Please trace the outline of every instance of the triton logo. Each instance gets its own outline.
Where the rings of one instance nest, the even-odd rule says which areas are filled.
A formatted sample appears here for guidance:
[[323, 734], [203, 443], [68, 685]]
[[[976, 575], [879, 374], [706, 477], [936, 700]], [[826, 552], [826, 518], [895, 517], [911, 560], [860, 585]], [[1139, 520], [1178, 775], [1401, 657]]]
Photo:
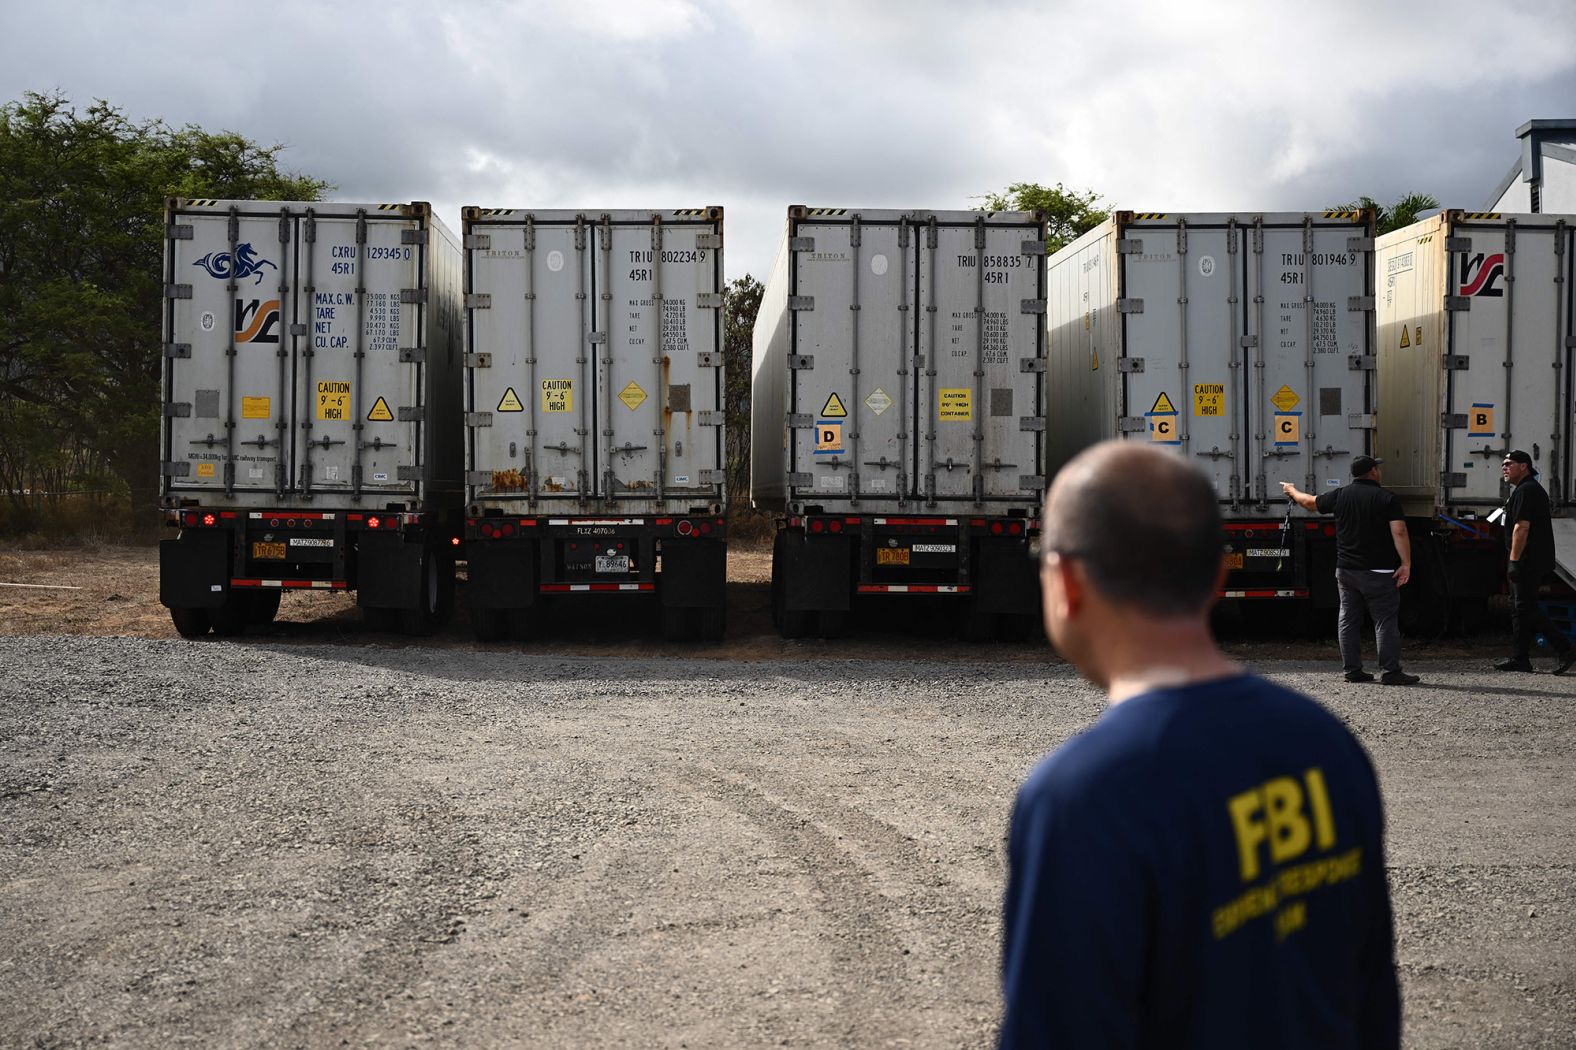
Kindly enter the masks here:
[[1488, 255], [1482, 253], [1469, 257], [1462, 252], [1460, 266], [1460, 295], [1467, 296], [1502, 297], [1505, 293], [1497, 284], [1504, 273], [1505, 257], [1503, 253]]
[[201, 266], [212, 277], [222, 279], [232, 278], [237, 281], [255, 274], [257, 279], [254, 284], [261, 283], [264, 275], [261, 270], [265, 267], [277, 269], [275, 263], [259, 257], [250, 243], [242, 243], [236, 247], [234, 266], [229, 252], [209, 253], [192, 265]]
[[257, 343], [278, 344], [280, 340], [281, 305], [279, 300], [262, 301], [254, 300], [236, 300], [234, 314], [234, 330], [236, 343]]

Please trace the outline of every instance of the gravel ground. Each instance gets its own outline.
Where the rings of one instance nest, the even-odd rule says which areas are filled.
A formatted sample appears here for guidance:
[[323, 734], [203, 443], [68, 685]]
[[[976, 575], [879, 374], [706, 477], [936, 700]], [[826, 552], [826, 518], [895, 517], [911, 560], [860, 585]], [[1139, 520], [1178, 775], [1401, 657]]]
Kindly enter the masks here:
[[[20, 636], [0, 644], [0, 1045], [271, 1046], [375, 1045], [960, 1047], [989, 1045], [995, 1030], [1003, 829], [1014, 789], [1035, 758], [1098, 716], [1101, 698], [1054, 660], [914, 662], [835, 658], [825, 643], [786, 643], [794, 659], [637, 658], [264, 638], [236, 642]], [[1409, 1047], [1570, 1047], [1576, 1027], [1576, 781], [1572, 774], [1576, 679], [1493, 677], [1475, 659], [1413, 660], [1430, 685], [1406, 691], [1336, 682], [1327, 663], [1269, 662], [1260, 669], [1321, 697], [1353, 726], [1376, 757], [1389, 807], [1390, 850]]]

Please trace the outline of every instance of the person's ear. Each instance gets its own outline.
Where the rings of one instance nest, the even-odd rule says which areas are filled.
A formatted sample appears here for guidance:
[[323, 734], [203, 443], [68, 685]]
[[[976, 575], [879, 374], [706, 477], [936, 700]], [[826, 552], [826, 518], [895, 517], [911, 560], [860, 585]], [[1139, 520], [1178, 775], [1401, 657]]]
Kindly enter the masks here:
[[1055, 566], [1058, 577], [1062, 619], [1070, 619], [1077, 616], [1086, 608], [1088, 601], [1088, 582], [1084, 565], [1079, 560], [1070, 558], [1060, 558]]
[[1217, 570], [1213, 597], [1212, 595], [1205, 609], [1213, 607], [1218, 600], [1218, 596], [1225, 590], [1225, 585], [1230, 571], [1223, 552]]

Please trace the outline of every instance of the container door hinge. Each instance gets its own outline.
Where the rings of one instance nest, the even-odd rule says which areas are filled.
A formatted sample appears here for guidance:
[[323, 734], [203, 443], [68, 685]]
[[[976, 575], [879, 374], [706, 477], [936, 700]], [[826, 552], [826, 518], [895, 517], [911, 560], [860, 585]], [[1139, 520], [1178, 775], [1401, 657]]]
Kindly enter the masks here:
[[1021, 255], [1036, 256], [1042, 256], [1047, 254], [1045, 242], [1040, 240], [1022, 241], [1020, 252]]
[[1347, 251], [1351, 253], [1372, 252], [1375, 247], [1375, 242], [1372, 237], [1360, 236], [1354, 236], [1347, 239]]
[[482, 234], [469, 234], [464, 237], [464, 248], [468, 250], [489, 250], [491, 243], [490, 235]]
[[189, 477], [191, 472], [191, 464], [187, 462], [161, 462], [161, 475], [167, 477]]
[[1470, 237], [1458, 236], [1446, 237], [1445, 246], [1446, 250], [1450, 252], [1469, 252], [1472, 248], [1472, 240]]
[[696, 413], [696, 423], [701, 426], [722, 427], [725, 423], [725, 413], [718, 411], [700, 411]]
[[400, 302], [403, 304], [410, 304], [423, 305], [427, 303], [428, 299], [428, 290], [424, 288], [416, 289], [402, 289], [400, 293]]
[[187, 343], [174, 343], [164, 345], [164, 357], [171, 359], [186, 359], [191, 357], [191, 344]]
[[1348, 312], [1373, 311], [1376, 307], [1376, 297], [1369, 295], [1363, 296], [1350, 296], [1348, 299]]
[[815, 238], [807, 236], [798, 236], [790, 239], [790, 250], [795, 252], [804, 251], [814, 251], [815, 247]]
[[1444, 305], [1444, 309], [1451, 312], [1460, 311], [1470, 311], [1471, 307], [1471, 301], [1469, 297], [1457, 295], [1445, 296]]
[[1468, 426], [1468, 414], [1442, 413], [1441, 418], [1441, 426], [1446, 429], [1466, 429]]
[[1143, 242], [1141, 239], [1123, 238], [1117, 241], [1116, 252], [1121, 255], [1141, 254], [1143, 250]]
[[1350, 413], [1348, 417], [1348, 428], [1358, 430], [1372, 430], [1375, 426], [1375, 415], [1366, 413]]
[[724, 484], [726, 480], [726, 471], [714, 469], [703, 469], [698, 472], [699, 483], [703, 485], [717, 485]]
[[[467, 427], [491, 427], [493, 424], [492, 419], [493, 413], [489, 411], [477, 412], [466, 413], [464, 417], [464, 422]], [[490, 479], [490, 473], [486, 476]]]
[[1443, 488], [1461, 488], [1466, 486], [1467, 480], [1466, 475], [1462, 473], [1442, 472], [1440, 476], [1440, 483]]
[[1376, 356], [1372, 355], [1353, 355], [1349, 357], [1349, 370], [1358, 371], [1370, 371], [1376, 369]]
[[471, 368], [490, 368], [492, 355], [484, 352], [485, 353], [471, 353], [464, 355], [464, 366]]
[[703, 249], [720, 250], [723, 246], [723, 240], [721, 235], [716, 233], [703, 233], [696, 236], [696, 248]]
[[1043, 358], [1028, 358], [1024, 359], [1020, 359], [1020, 372], [1027, 373], [1044, 373], [1047, 369], [1047, 359]]
[[423, 406], [400, 406], [397, 410], [397, 419], [401, 422], [425, 422], [425, 410]]
[[1120, 314], [1144, 313], [1144, 300], [1141, 298], [1121, 298], [1117, 300], [1117, 307]]
[[192, 413], [192, 405], [188, 402], [173, 402], [164, 405], [164, 414], [166, 418], [189, 418]]
[[809, 488], [813, 486], [813, 475], [809, 473], [796, 473], [789, 473], [788, 481], [790, 488], [798, 488], [800, 487]]
[[813, 427], [814, 423], [814, 418], [812, 415], [803, 413], [789, 413], [786, 418], [789, 429], [807, 429]]
[[696, 294], [696, 306], [700, 309], [719, 309], [723, 307], [724, 296], [718, 292], [701, 292]]
[[194, 237], [194, 227], [190, 224], [168, 224], [166, 230], [167, 239], [172, 240], [192, 240]]
[[191, 299], [193, 295], [193, 288], [191, 284], [166, 284], [164, 292], [166, 298], [171, 299]]
[[1462, 370], [1470, 370], [1470, 355], [1446, 355], [1441, 358], [1442, 368], [1447, 371]]
[[422, 229], [405, 229], [401, 231], [401, 243], [405, 245], [427, 245], [429, 238], [429, 231]]
[[815, 300], [813, 296], [790, 296], [788, 300], [788, 305], [790, 310], [799, 311], [814, 311]]
[[1143, 373], [1145, 370], [1145, 359], [1136, 357], [1125, 357], [1117, 359], [1117, 370], [1121, 373]]
[[697, 367], [704, 368], [713, 368], [721, 366], [722, 362], [720, 354], [713, 352], [698, 352], [697, 357]]
[[1144, 416], [1125, 416], [1118, 419], [1118, 429], [1120, 433], [1139, 433], [1148, 430], [1148, 422]]
[[788, 360], [788, 367], [792, 370], [812, 370], [814, 367], [815, 355], [789, 355]]
[[1045, 429], [1045, 418], [1036, 416], [1027, 416], [1019, 418], [1019, 427], [1020, 431], [1026, 431], [1043, 432]]
[[1020, 301], [1020, 312], [1024, 314], [1045, 314], [1047, 309], [1047, 304], [1045, 299], [1025, 299]]
[[399, 361], [403, 363], [425, 363], [426, 359], [426, 348], [422, 347], [403, 347], [399, 349]]

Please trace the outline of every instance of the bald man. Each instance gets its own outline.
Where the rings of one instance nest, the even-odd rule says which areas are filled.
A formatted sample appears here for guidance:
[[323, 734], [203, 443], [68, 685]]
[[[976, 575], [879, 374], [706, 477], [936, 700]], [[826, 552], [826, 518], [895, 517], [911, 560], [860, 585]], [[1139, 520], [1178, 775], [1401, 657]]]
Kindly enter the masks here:
[[1021, 789], [1011, 818], [1004, 923], [1002, 1047], [1397, 1047], [1400, 1024], [1379, 788], [1367, 755], [1342, 723], [1309, 698], [1244, 671], [1220, 653], [1209, 630], [1208, 613], [1225, 575], [1221, 521], [1211, 482], [1177, 456], [1113, 441], [1079, 455], [1060, 472], [1047, 497], [1041, 548], [1045, 623], [1056, 648], [1108, 696], [1109, 707], [1095, 724], [1038, 764]]

